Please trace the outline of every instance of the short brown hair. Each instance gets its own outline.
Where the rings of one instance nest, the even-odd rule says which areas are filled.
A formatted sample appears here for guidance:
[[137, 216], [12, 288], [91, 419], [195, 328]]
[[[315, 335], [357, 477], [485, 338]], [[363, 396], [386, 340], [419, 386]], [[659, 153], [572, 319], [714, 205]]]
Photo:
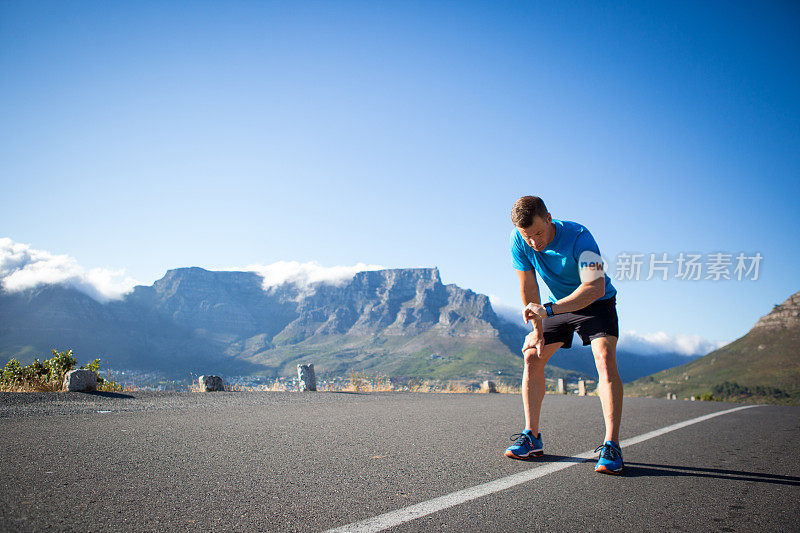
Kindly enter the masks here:
[[516, 201], [511, 212], [511, 219], [513, 224], [517, 227], [526, 228], [532, 225], [534, 217], [538, 216], [544, 219], [548, 212], [546, 207], [542, 199], [536, 196], [523, 196]]

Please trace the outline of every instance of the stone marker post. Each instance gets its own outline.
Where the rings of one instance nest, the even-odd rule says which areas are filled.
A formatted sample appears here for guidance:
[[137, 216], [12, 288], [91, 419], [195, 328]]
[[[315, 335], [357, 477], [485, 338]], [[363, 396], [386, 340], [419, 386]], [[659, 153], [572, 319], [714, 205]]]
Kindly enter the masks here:
[[578, 386], [579, 396], [586, 396], [586, 384], [585, 380], [579, 380], [578, 382]]
[[201, 375], [198, 379], [199, 388], [201, 392], [205, 392], [224, 391], [225, 389], [223, 380], [220, 376], [214, 375]]
[[563, 378], [559, 378], [557, 384], [557, 389], [558, 393], [563, 394], [567, 393], [566, 392], [565, 384]]
[[497, 393], [496, 385], [495, 382], [488, 380], [484, 380], [481, 387], [482, 392], [491, 393]]
[[299, 364], [297, 365], [299, 386], [299, 391], [316, 391], [316, 381], [313, 362], [307, 365]]
[[78, 369], [70, 371], [65, 374], [64, 380], [61, 388], [66, 391], [95, 391], [97, 383], [97, 374], [93, 371], [85, 369]]

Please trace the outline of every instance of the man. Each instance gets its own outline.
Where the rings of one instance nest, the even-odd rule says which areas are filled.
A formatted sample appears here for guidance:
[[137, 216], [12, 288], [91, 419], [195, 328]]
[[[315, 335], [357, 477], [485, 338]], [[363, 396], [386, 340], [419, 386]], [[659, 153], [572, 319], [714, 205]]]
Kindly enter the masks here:
[[[585, 226], [574, 222], [553, 219], [542, 200], [535, 196], [524, 196], [514, 204], [511, 216], [515, 228], [511, 235], [511, 249], [514, 267], [517, 271], [524, 308], [524, 321], [532, 323], [532, 332], [526, 337], [523, 347], [524, 363], [522, 394], [526, 425], [524, 432], [511, 436], [515, 443], [505, 451], [507, 457], [519, 459], [543, 455], [543, 444], [539, 428], [540, 411], [545, 392], [545, 366], [552, 355], [561, 347], [570, 348], [574, 332], [578, 333], [584, 346], [590, 344], [599, 375], [598, 390], [604, 416], [606, 430], [603, 444], [596, 449], [601, 453], [594, 471], [619, 475], [623, 469], [622, 453], [619, 444], [619, 430], [622, 410], [623, 390], [616, 364], [615, 353], [618, 336], [618, 319], [616, 311], [616, 291], [605, 272], [597, 243]], [[541, 305], [536, 272], [543, 279], [553, 295], [550, 302]]]

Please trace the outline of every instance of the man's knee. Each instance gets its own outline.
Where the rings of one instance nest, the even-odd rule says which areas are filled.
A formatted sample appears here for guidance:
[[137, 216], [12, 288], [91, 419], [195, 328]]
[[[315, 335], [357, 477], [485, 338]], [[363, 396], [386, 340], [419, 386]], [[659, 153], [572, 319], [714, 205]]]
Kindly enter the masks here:
[[526, 365], [532, 365], [539, 360], [539, 355], [536, 350], [536, 348], [528, 348], [527, 350], [523, 350], [522, 355], [524, 356]]
[[543, 346], [541, 354], [537, 354], [537, 350], [534, 348], [529, 348], [523, 351], [524, 359], [526, 366], [537, 369], [543, 369], [549, 359], [564, 343], [554, 343]]
[[593, 346], [593, 353], [600, 380], [609, 380], [615, 377], [618, 373], [617, 369], [615, 351], [613, 347], [602, 345], [597, 346]]
[[525, 366], [537, 368], [544, 365], [543, 360], [539, 356], [538, 351], [534, 348], [529, 348], [523, 351]]

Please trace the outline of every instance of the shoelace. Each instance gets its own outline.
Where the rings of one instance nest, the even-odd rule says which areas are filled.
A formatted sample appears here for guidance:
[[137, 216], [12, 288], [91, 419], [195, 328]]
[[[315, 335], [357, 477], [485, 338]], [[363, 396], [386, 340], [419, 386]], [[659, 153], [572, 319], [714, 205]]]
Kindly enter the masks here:
[[600, 453], [600, 457], [614, 462], [619, 454], [619, 452], [611, 445], [603, 443], [595, 449], [595, 453], [599, 451]]
[[524, 433], [519, 433], [511, 436], [509, 440], [515, 441], [516, 439], [515, 445], [523, 445], [527, 440], [531, 445], [533, 444], [530, 436]]

